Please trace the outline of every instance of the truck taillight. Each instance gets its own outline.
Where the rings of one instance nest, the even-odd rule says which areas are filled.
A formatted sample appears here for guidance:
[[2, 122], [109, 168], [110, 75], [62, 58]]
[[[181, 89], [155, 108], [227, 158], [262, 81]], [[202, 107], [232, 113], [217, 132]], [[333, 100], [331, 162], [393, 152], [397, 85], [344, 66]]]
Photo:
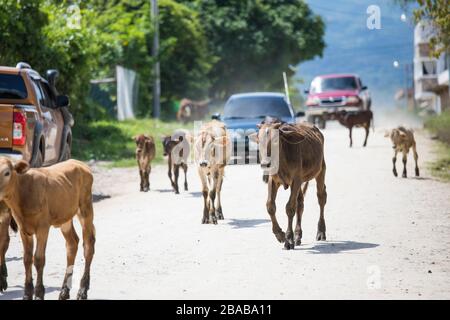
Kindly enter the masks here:
[[20, 146], [21, 146], [25, 145], [26, 135], [26, 117], [23, 113], [18, 111], [14, 111], [13, 116], [13, 145]]

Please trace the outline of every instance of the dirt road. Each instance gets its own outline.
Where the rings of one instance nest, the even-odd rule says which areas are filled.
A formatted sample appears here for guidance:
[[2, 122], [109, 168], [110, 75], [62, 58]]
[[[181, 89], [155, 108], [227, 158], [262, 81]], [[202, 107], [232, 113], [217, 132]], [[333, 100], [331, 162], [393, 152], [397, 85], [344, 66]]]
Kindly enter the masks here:
[[[430, 140], [422, 135], [417, 136], [422, 178], [394, 178], [391, 172], [391, 145], [380, 129], [369, 137], [368, 148], [362, 149], [363, 129], [354, 131], [354, 148], [348, 149], [347, 131], [334, 125], [325, 130], [328, 202], [326, 208], [327, 242], [317, 243], [315, 237], [319, 211], [313, 183], [306, 197], [303, 227], [303, 244], [294, 251], [284, 251], [271, 232], [271, 224], [265, 209], [266, 185], [262, 183], [260, 167], [256, 166], [231, 166], [227, 168], [223, 191], [223, 207], [226, 220], [216, 225], [201, 225], [202, 205], [199, 180], [193, 165], [189, 172], [189, 191], [176, 195], [171, 191], [165, 166], [156, 166], [151, 173], [151, 193], [140, 193], [137, 169], [95, 169], [95, 192], [111, 196], [95, 203], [95, 222], [97, 230], [97, 243], [91, 277], [90, 299], [248, 299], [373, 298], [380, 299], [403, 298], [450, 298], [450, 185], [432, 179], [424, 163], [433, 159]], [[60, 231], [52, 228], [48, 244], [44, 283], [47, 288], [47, 299], [56, 299], [63, 280], [65, 266], [65, 244]], [[17, 299], [22, 297], [24, 274], [19, 236], [14, 235], [7, 255], [10, 289], [0, 299]], [[74, 275], [72, 297], [75, 297], [83, 267], [82, 248], [80, 244]], [[286, 227], [284, 207], [289, 195], [288, 191], [280, 191], [277, 201], [279, 224]], [[412, 156], [408, 163], [408, 174], [414, 174]]]

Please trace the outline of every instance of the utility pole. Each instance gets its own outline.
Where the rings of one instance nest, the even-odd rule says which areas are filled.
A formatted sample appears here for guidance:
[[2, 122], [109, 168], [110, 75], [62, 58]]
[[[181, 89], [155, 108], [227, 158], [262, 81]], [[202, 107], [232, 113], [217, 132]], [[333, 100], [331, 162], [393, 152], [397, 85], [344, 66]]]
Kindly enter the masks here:
[[158, 4], [157, 0], [151, 0], [151, 15], [154, 25], [154, 35], [152, 53], [153, 58], [155, 63], [154, 68], [154, 75], [153, 98], [153, 118], [160, 118], [160, 97], [161, 93], [160, 78], [160, 69], [159, 56], [158, 58], [159, 52], [159, 15]]

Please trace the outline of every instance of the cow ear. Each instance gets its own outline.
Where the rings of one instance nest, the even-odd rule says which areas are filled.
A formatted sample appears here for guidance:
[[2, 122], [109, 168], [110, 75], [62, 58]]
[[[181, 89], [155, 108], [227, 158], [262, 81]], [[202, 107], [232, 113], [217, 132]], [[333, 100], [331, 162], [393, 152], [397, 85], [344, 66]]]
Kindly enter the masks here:
[[283, 123], [276, 123], [275, 125], [274, 123], [273, 129], [279, 129], [282, 124]]
[[255, 132], [249, 135], [248, 136], [249, 140], [250, 140], [257, 143], [259, 142], [258, 138], [258, 134]]
[[28, 163], [25, 161], [22, 160], [14, 164], [14, 169], [18, 174], [22, 174], [26, 173], [29, 169], [30, 168]]

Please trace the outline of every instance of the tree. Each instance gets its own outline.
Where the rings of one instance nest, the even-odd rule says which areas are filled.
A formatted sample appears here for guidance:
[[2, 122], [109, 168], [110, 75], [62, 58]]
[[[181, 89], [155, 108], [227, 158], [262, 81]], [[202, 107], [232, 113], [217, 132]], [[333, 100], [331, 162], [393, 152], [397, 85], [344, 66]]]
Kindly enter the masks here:
[[209, 75], [213, 82], [211, 94], [216, 97], [223, 98], [234, 92], [246, 90], [259, 90], [278, 89], [282, 88], [282, 72], [286, 71], [291, 77], [293, 72], [288, 69], [289, 64], [295, 65], [301, 62], [321, 55], [325, 45], [323, 38], [324, 32], [324, 24], [321, 18], [313, 14], [306, 3], [301, 0], [198, 0], [192, 3], [185, 1], [198, 11], [209, 43], [210, 51], [218, 58]]
[[415, 21], [418, 22], [421, 20], [430, 20], [437, 27], [436, 34], [430, 40], [431, 54], [437, 57], [443, 52], [450, 52], [450, 6], [447, 0], [394, 0], [405, 8], [408, 4], [417, 3], [420, 7], [414, 10]]

